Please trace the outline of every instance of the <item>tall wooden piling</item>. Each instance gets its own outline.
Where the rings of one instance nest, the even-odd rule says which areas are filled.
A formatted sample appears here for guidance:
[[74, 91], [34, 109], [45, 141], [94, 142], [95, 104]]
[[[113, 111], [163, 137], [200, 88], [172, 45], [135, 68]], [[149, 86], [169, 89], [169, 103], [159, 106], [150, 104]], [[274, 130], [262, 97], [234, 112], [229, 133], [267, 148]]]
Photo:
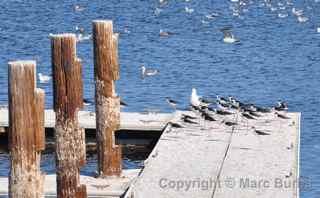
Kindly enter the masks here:
[[60, 34], [52, 36], [51, 44], [52, 50], [52, 63], [53, 79], [54, 101], [54, 110], [56, 114], [55, 136], [56, 144], [56, 159], [57, 181], [57, 197], [62, 198], [79, 198], [86, 197], [86, 185], [80, 185], [80, 167], [85, 164], [85, 137], [84, 130], [79, 127], [78, 118], [78, 111], [83, 105], [83, 93], [81, 69], [81, 62], [76, 56], [76, 38], [74, 34]]
[[9, 197], [14, 198], [38, 198], [42, 197], [43, 189], [44, 174], [40, 170], [40, 159], [41, 151], [44, 150], [45, 143], [44, 128], [44, 91], [40, 89], [36, 89], [36, 65], [35, 61], [16, 61], [14, 62], [9, 62], [9, 80], [8, 84], [9, 102], [9, 146], [11, 162], [9, 181]]
[[115, 92], [115, 83], [114, 81], [119, 79], [118, 52], [117, 48], [118, 40], [118, 36], [113, 33], [113, 26], [112, 21], [104, 20], [93, 21], [93, 33], [94, 55], [95, 86], [96, 116], [97, 134], [96, 132], [98, 163], [98, 172], [100, 176], [120, 175], [122, 170], [121, 163], [121, 147], [115, 144], [115, 131], [119, 128], [120, 122], [120, 99]]

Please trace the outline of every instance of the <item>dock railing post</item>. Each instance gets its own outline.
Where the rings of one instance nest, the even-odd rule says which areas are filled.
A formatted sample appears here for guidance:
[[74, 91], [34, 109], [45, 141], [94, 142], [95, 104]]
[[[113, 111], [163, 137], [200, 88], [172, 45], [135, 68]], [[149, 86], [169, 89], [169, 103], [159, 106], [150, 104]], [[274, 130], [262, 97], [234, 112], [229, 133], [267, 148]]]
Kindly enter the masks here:
[[120, 176], [122, 169], [121, 150], [121, 146], [115, 144], [115, 131], [119, 128], [120, 122], [120, 99], [115, 92], [115, 83], [114, 81], [119, 79], [118, 50], [118, 35], [113, 33], [113, 25], [111, 20], [97, 20], [93, 22], [93, 33], [94, 55], [95, 86], [96, 116], [96, 123], [97, 129], [96, 136], [97, 142], [98, 172], [99, 176], [113, 176], [111, 175]]
[[56, 160], [57, 182], [57, 198], [79, 198], [86, 197], [86, 185], [80, 185], [80, 167], [85, 164], [85, 134], [84, 129], [79, 127], [78, 116], [78, 111], [83, 105], [83, 90], [81, 68], [81, 63], [76, 54], [76, 38], [74, 34], [60, 34], [51, 36], [52, 62], [53, 80], [54, 102], [54, 109], [56, 117], [55, 133], [56, 149]]
[[36, 61], [16, 61], [8, 63], [9, 66], [8, 71], [9, 76], [8, 80], [9, 106], [9, 145], [11, 165], [10, 164], [9, 186], [9, 198], [18, 198], [22, 197], [29, 198], [38, 198], [42, 197], [43, 191], [43, 183], [45, 175], [40, 169], [40, 162], [41, 152], [45, 147], [44, 122], [44, 91], [40, 89], [36, 89]]

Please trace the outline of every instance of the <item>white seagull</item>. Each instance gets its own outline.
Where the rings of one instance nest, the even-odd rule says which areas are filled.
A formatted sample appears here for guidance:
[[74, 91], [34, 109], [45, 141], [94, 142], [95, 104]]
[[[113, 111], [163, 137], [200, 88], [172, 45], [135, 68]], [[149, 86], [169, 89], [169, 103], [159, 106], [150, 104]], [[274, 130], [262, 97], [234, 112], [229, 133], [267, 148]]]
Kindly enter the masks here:
[[153, 76], [158, 74], [159, 72], [159, 70], [155, 69], [148, 69], [144, 66], [142, 64], [141, 68], [142, 72], [142, 76], [143, 78], [147, 76]]
[[196, 88], [192, 88], [192, 94], [191, 92], [190, 102], [192, 106], [197, 107], [208, 107], [211, 103], [208, 101], [203, 100], [200, 96], [197, 95], [197, 91]]
[[224, 35], [223, 41], [226, 43], [235, 43], [240, 42], [240, 40], [234, 37], [234, 36], [231, 31], [231, 28], [227, 27], [220, 29], [221, 33], [222, 31]]
[[320, 27], [317, 27], [317, 33], [320, 33]]
[[38, 73], [38, 76], [40, 83], [47, 83], [51, 78], [51, 76], [42, 74], [43, 73]]
[[187, 7], [185, 7], [185, 12], [189, 13], [190, 14], [194, 12], [194, 9]]

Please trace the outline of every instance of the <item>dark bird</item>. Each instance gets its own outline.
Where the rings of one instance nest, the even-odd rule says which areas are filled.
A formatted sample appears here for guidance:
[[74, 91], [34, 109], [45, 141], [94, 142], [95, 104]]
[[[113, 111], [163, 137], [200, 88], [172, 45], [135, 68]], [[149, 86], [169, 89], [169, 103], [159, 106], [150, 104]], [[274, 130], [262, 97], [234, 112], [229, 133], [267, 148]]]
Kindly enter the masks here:
[[243, 116], [248, 119], [256, 119], [254, 117], [247, 112], [242, 112], [242, 116]]
[[288, 106], [287, 102], [283, 101], [278, 101], [277, 106], [274, 107], [275, 110], [280, 111], [284, 111], [288, 110]]
[[256, 130], [254, 130], [256, 134], [261, 135], [270, 135], [270, 133], [267, 133], [263, 131], [255, 129]]
[[226, 121], [224, 122], [223, 123], [228, 126], [234, 126], [238, 124], [236, 122]]
[[176, 105], [179, 103], [177, 101], [173, 100], [168, 97], [166, 97], [166, 101], [172, 108], [176, 109]]
[[180, 119], [187, 123], [192, 124], [198, 124], [198, 122], [196, 122], [184, 117], [183, 117]]
[[212, 116], [205, 112], [202, 112], [201, 116], [206, 120], [209, 121], [216, 121]]
[[169, 122], [168, 125], [169, 123], [172, 127], [177, 128], [184, 128], [182, 125], [174, 122]]
[[283, 114], [281, 114], [277, 112], [274, 113], [278, 116], [276, 117], [278, 117], [282, 119], [289, 119], [291, 118]]
[[220, 115], [230, 115], [234, 113], [227, 111], [220, 109], [214, 109], [214, 112]]
[[91, 100], [87, 99], [83, 99], [83, 105], [86, 106], [92, 105], [93, 103]]
[[128, 106], [127, 103], [126, 103], [122, 100], [120, 98], [120, 105], [121, 107], [125, 107]]
[[184, 118], [191, 119], [197, 119], [197, 117], [191, 116], [186, 114], [182, 114], [183, 119]]

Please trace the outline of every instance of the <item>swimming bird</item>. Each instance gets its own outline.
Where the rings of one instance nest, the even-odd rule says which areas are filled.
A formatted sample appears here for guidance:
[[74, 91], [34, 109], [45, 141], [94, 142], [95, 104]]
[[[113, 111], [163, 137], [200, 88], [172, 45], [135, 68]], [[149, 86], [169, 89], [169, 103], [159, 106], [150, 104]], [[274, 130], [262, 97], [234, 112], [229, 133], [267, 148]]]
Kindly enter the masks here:
[[155, 69], [150, 69], [152, 68], [147, 69], [146, 67], [142, 65], [141, 68], [142, 72], [142, 76], [144, 79], [144, 77], [157, 75], [159, 72], [159, 70]]
[[226, 27], [219, 30], [224, 34], [223, 42], [224, 41], [226, 43], [232, 44], [230, 43], [236, 43], [240, 42], [240, 40], [236, 38], [235, 37], [232, 33], [232, 31], [230, 27]]
[[172, 98], [166, 97], [166, 101], [172, 108], [176, 109], [176, 106], [178, 102], [174, 100], [170, 99]]
[[76, 34], [76, 42], [81, 42], [91, 40], [92, 36], [93, 35], [88, 34], [88, 35], [83, 34], [85, 33], [78, 33], [80, 34]]
[[194, 9], [187, 7], [185, 7], [185, 12], [190, 14], [194, 12]]
[[278, 17], [280, 18], [284, 18], [288, 17], [288, 14], [286, 13], [278, 13]]
[[43, 73], [38, 73], [38, 76], [40, 83], [47, 83], [51, 78], [51, 76], [42, 74]]
[[310, 19], [308, 17], [304, 16], [300, 15], [302, 16], [298, 16], [297, 18], [298, 22], [303, 23], [308, 21]]
[[93, 103], [91, 100], [87, 99], [83, 99], [83, 105], [86, 106], [92, 105]]
[[303, 15], [303, 10], [301, 9], [297, 9], [294, 7], [292, 8], [292, 12], [295, 16], [299, 16]]
[[120, 97], [120, 107], [123, 108], [128, 106], [127, 103], [125, 103]]
[[159, 32], [160, 37], [167, 37], [174, 34], [174, 33], [162, 30], [161, 28]]
[[317, 27], [316, 31], [317, 29], [317, 33], [320, 33], [320, 27]]
[[73, 9], [75, 9], [73, 10], [79, 12], [84, 10], [84, 7], [82, 7], [79, 5], [74, 5]]
[[214, 12], [215, 13], [207, 14], [205, 17], [209, 20], [211, 20], [216, 18], [220, 15], [219, 14]]

